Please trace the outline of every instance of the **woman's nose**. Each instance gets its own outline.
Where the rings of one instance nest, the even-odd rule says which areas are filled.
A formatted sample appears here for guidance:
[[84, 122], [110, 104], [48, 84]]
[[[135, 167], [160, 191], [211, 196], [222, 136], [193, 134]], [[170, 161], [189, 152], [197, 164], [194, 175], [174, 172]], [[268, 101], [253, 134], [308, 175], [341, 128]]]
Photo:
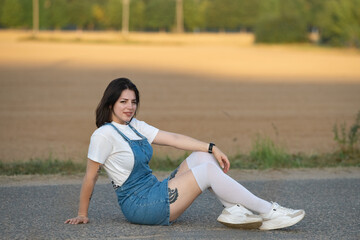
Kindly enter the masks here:
[[131, 102], [128, 102], [126, 105], [126, 107], [130, 109], [134, 108], [135, 104]]

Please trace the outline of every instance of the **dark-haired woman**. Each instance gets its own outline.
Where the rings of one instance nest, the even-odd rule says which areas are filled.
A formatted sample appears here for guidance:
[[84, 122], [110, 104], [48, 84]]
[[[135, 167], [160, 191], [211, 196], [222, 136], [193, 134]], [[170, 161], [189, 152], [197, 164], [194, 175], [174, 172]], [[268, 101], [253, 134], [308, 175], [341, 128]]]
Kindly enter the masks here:
[[[181, 215], [204, 190], [210, 189], [225, 207], [223, 211], [217, 220], [230, 227], [247, 228], [258, 228], [262, 230], [268, 230], [282, 228], [294, 225], [302, 219], [306, 213], [302, 210], [294, 210], [282, 207], [276, 203], [271, 203], [256, 196], [226, 174], [230, 166], [227, 156], [213, 143], [206, 143], [184, 135], [163, 131], [156, 128], [134, 118], [140, 102], [138, 89], [129, 79], [120, 78], [112, 81], [106, 89], [96, 111], [96, 124], [98, 128], [93, 134], [89, 146], [87, 168], [81, 189], [78, 216], [65, 221], [65, 223], [76, 224], [88, 222], [88, 209], [92, 193], [98, 175], [98, 171], [103, 165], [111, 181], [117, 195], [119, 204], [126, 219], [132, 223], [152, 225], [169, 225]], [[158, 181], [148, 166], [153, 152], [151, 144], [170, 146], [193, 152], [169, 177], [162, 181]], [[258, 213], [256, 216], [251, 210]]]

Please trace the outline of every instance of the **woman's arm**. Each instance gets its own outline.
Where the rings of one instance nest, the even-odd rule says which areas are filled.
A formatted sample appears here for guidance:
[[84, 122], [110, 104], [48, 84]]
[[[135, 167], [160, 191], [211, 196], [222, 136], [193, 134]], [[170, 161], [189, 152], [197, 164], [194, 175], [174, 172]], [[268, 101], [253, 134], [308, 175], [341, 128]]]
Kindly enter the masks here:
[[[171, 146], [179, 149], [191, 151], [198, 151], [207, 152], [208, 150], [209, 144], [187, 136], [175, 133], [167, 132], [160, 129], [152, 143], [159, 145]], [[214, 146], [213, 149], [213, 154], [226, 174], [230, 167], [230, 163], [227, 157], [218, 147]]]
[[66, 220], [65, 223], [74, 224], [87, 223], [89, 222], [88, 215], [88, 209], [90, 202], [93, 190], [99, 174], [101, 168], [101, 164], [88, 159], [86, 173], [84, 177], [80, 194], [79, 206], [78, 215], [77, 217]]

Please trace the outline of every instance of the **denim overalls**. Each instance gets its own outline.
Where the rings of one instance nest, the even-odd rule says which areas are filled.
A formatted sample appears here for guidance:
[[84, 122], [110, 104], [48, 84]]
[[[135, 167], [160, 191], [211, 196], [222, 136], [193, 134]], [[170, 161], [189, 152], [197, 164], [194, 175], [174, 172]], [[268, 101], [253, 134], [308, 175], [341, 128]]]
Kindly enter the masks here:
[[170, 225], [169, 219], [170, 217], [170, 207], [168, 193], [168, 178], [160, 182], [152, 173], [152, 171], [148, 165], [153, 153], [153, 149], [145, 137], [129, 124], [128, 126], [142, 139], [138, 140], [131, 140], [112, 124], [108, 123], [110, 125], [127, 141], [133, 152], [134, 156], [134, 166], [130, 175], [123, 185], [116, 188], [116, 193], [118, 198], [118, 202], [126, 219], [132, 223], [152, 225]]

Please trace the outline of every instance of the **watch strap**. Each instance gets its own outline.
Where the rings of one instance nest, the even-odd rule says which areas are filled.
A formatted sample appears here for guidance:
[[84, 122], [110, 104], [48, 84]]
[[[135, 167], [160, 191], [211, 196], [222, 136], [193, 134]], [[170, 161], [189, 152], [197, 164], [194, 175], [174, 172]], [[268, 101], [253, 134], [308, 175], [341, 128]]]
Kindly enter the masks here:
[[209, 145], [208, 149], [208, 153], [213, 153], [213, 147], [216, 145], [214, 143], [210, 142]]

